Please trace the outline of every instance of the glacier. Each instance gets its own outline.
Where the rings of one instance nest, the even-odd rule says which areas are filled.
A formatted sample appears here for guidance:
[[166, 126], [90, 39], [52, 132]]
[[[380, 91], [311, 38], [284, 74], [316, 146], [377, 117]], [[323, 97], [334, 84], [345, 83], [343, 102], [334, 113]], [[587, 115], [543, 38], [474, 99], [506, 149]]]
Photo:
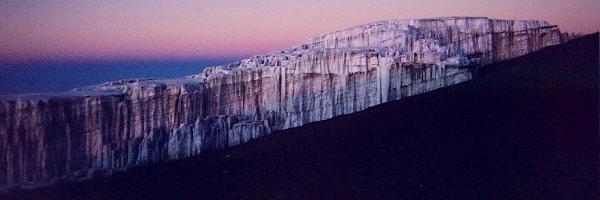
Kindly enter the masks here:
[[488, 64], [516, 57], [564, 42], [566, 38], [556, 25], [536, 20], [502, 20], [483, 17], [445, 17], [429, 19], [409, 19], [387, 20], [352, 27], [313, 38], [284, 50], [251, 57], [231, 64], [206, 68], [201, 73], [177, 79], [141, 79], [116, 81], [59, 93], [29, 94], [0, 96], [0, 188], [29, 187], [51, 184], [59, 180], [81, 180], [126, 170], [133, 167], [194, 156], [204, 152], [236, 145], [282, 130], [363, 110], [376, 105], [467, 81], [473, 78], [478, 68]]

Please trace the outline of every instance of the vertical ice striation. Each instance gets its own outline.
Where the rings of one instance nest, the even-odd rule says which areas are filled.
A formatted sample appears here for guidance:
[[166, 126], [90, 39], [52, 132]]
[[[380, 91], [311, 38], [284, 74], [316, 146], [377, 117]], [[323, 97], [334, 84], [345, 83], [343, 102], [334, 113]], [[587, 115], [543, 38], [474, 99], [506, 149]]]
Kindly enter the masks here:
[[544, 21], [497, 20], [487, 18], [451, 17], [446, 18], [407, 20], [389, 20], [362, 25], [314, 38], [291, 48], [269, 54], [256, 56], [227, 65], [208, 68], [198, 75], [172, 80], [124, 80], [62, 93], [8, 96], [0, 97], [0, 184], [3, 188], [47, 184], [58, 179], [74, 179], [91, 177], [95, 173], [110, 173], [145, 164], [184, 158], [208, 151], [242, 143], [281, 130], [362, 110], [381, 103], [419, 94], [472, 79], [470, 68], [523, 55], [561, 42], [561, 34], [558, 28]]

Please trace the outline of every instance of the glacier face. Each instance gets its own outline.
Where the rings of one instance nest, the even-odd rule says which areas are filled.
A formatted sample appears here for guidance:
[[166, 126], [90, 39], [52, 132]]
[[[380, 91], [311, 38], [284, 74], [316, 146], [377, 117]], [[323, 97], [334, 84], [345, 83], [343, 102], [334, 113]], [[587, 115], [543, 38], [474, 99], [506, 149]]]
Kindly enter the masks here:
[[202, 73], [180, 79], [148, 80], [123, 80], [61, 93], [0, 96], [0, 187], [5, 188], [48, 184], [60, 179], [78, 180], [92, 177], [97, 173], [108, 174], [141, 165], [188, 157], [212, 150], [239, 144], [277, 131], [358, 111], [389, 101], [423, 93], [472, 79], [474, 71], [478, 66], [523, 55], [562, 42], [559, 28], [544, 21], [527, 21], [464, 17], [406, 20], [389, 20], [357, 26], [311, 39], [288, 49], [246, 59], [224, 66], [206, 68]]

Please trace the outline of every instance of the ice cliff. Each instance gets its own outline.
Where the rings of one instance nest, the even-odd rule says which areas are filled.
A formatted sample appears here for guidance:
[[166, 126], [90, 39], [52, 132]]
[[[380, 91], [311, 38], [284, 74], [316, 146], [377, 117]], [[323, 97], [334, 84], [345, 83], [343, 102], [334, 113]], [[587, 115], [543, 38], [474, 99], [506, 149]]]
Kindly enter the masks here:
[[235, 145], [281, 130], [362, 110], [375, 105], [470, 80], [478, 66], [523, 55], [560, 42], [562, 35], [557, 27], [544, 21], [499, 20], [485, 18], [451, 17], [445, 18], [406, 20], [388, 20], [357, 26], [311, 39], [288, 49], [246, 59], [224, 66], [206, 68], [202, 73], [180, 79], [150, 80], [123, 80], [61, 93], [0, 96], [0, 184], [1, 188], [36, 186], [63, 179], [75, 180], [125, 170], [134, 166], [188, 157], [207, 151]]

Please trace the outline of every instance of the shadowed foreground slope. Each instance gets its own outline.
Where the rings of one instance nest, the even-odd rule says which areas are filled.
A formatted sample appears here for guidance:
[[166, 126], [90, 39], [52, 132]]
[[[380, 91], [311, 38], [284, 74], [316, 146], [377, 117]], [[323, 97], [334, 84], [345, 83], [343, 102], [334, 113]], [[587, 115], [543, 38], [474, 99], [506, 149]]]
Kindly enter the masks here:
[[11, 192], [7, 198], [60, 199], [126, 199], [149, 198], [167, 199], [190, 198], [198, 199], [285, 198], [349, 199], [353, 198], [432, 199], [464, 198], [469, 199], [590, 199], [598, 196], [598, 137], [598, 33], [558, 46], [552, 47], [509, 61], [495, 64], [479, 71], [479, 77], [469, 82], [374, 107], [364, 111], [284, 131], [235, 147], [184, 160], [137, 169], [107, 178], [79, 183], [64, 183], [31, 191], [19, 190]]

